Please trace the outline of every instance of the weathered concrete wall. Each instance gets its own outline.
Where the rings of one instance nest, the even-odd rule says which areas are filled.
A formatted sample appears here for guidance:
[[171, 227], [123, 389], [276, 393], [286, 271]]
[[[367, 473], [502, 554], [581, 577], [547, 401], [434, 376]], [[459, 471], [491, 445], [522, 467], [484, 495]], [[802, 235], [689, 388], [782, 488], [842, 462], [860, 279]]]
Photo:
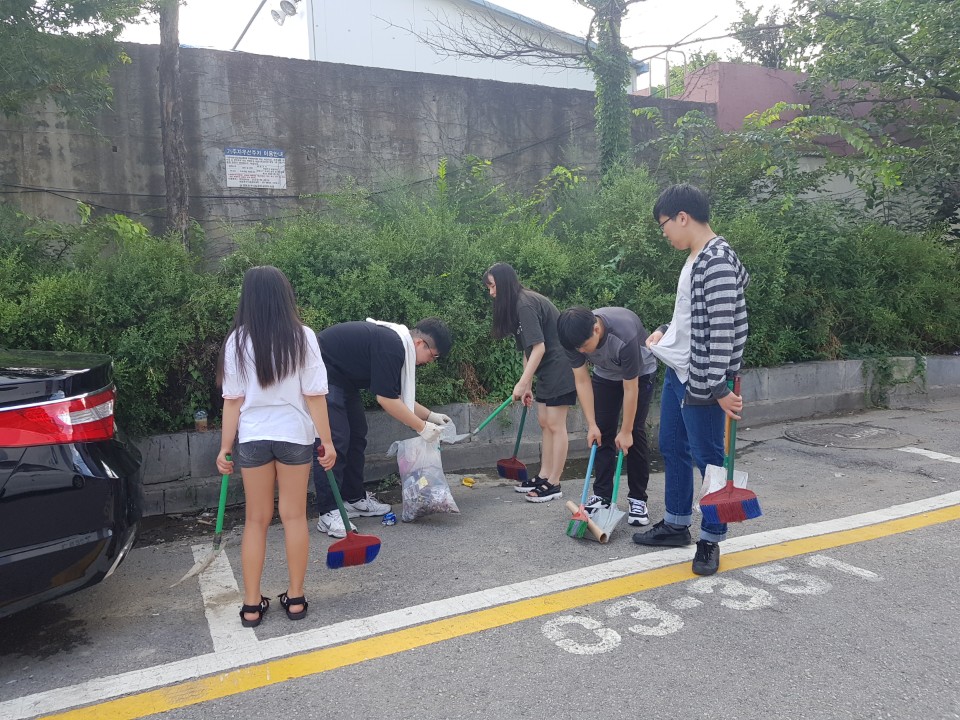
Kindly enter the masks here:
[[[440, 158], [449, 157], [452, 163], [468, 155], [494, 160], [494, 175], [514, 187], [529, 189], [558, 165], [595, 170], [594, 95], [590, 92], [199, 49], [183, 48], [181, 64], [188, 171], [191, 184], [191, 215], [200, 221], [212, 242], [211, 254], [221, 254], [228, 245], [219, 241], [229, 234], [222, 221], [241, 225], [313, 205], [301, 195], [329, 192], [351, 177], [369, 190], [433, 179]], [[128, 49], [133, 63], [114, 72], [115, 98], [112, 111], [101, 114], [91, 130], [66, 121], [50, 110], [15, 121], [0, 119], [0, 181], [26, 212], [63, 221], [74, 221], [76, 199], [147, 218], [162, 217], [164, 197], [157, 82], [158, 47], [132, 44]], [[226, 188], [224, 147], [284, 149], [286, 156], [287, 190]], [[669, 122], [691, 108], [711, 109], [695, 103], [633, 98], [635, 106], [657, 104]], [[638, 142], [655, 132], [650, 122], [635, 120], [634, 135]]]
[[[752, 426], [866, 409], [869, 378], [864, 378], [862, 360], [791, 364], [775, 368], [746, 369], [743, 374], [744, 420]], [[139, 443], [144, 459], [145, 511], [147, 515], [181, 513], [216, 506], [220, 478], [211, 475], [221, 439], [218, 432], [202, 433], [183, 433], [148, 438]], [[512, 406], [469, 442], [443, 448], [444, 469], [448, 471], [494, 466], [499, 458], [511, 456], [521, 410]], [[890, 403], [893, 407], [910, 405], [930, 398], [960, 397], [960, 356], [936, 356], [927, 358], [925, 373], [890, 389]], [[370, 412], [366, 478], [372, 481], [396, 472], [395, 459], [384, 455], [393, 441], [413, 436], [411, 432], [382, 412]], [[450, 415], [460, 433], [475, 429], [494, 407], [459, 404], [438, 409]], [[519, 458], [526, 463], [537, 463], [539, 455], [540, 431], [534, 410], [527, 418]], [[570, 457], [585, 457], [585, 425], [578, 407], [568, 415], [568, 429], [571, 434]], [[897, 358], [893, 366], [894, 381], [905, 381], [914, 374], [914, 358]], [[648, 435], [655, 448], [660, 407], [654, 402], [648, 417]], [[228, 501], [232, 504], [243, 501], [239, 476], [231, 479]]]

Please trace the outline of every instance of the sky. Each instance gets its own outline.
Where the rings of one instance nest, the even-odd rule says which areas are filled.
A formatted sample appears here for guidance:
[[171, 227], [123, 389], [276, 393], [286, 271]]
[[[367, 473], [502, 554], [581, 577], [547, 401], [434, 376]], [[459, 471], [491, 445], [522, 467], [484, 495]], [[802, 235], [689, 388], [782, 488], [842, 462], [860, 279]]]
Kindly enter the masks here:
[[[646, 0], [631, 7], [623, 25], [624, 42], [632, 48], [726, 34], [729, 25], [740, 15], [735, 0]], [[256, 10], [260, 0], [189, 0], [180, 10], [180, 41], [185, 45], [230, 50], [240, 37], [245, 26]], [[297, 16], [287, 16], [282, 27], [273, 20], [270, 11], [279, 9], [279, 0], [267, 0], [237, 49], [245, 52], [300, 58], [308, 58], [306, 11], [306, 2], [299, 2]], [[498, 5], [574, 35], [584, 36], [592, 13], [572, 0], [492, 0]], [[131, 42], [159, 43], [159, 32], [155, 23], [129, 28], [122, 37]], [[715, 50], [724, 58], [737, 47], [734, 41], [727, 39], [682, 47], [688, 53], [694, 49]], [[653, 84], [662, 84], [665, 66], [661, 58], [651, 61]], [[634, 50], [634, 58], [644, 59], [662, 50], [658, 47]], [[670, 65], [681, 63], [683, 59], [679, 52], [671, 52]], [[745, 6], [753, 10], [762, 4], [758, 0], [744, 0]], [[641, 86], [648, 80], [642, 77], [638, 82]]]

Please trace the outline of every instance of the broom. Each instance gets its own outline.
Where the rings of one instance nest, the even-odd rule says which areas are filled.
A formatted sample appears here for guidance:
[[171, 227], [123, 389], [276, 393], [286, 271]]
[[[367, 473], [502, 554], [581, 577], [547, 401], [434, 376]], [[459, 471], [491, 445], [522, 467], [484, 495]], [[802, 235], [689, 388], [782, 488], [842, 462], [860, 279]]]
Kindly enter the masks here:
[[[762, 512], [756, 494], [744, 487], [735, 487], [734, 482], [735, 450], [736, 443], [737, 421], [727, 417], [729, 431], [725, 439], [725, 452], [724, 467], [726, 471], [726, 485], [721, 489], [706, 495], [699, 501], [704, 523], [719, 524], [737, 522], [762, 516]], [[735, 394], [740, 395], [740, 379], [738, 375], [732, 382], [732, 390]], [[747, 479], [744, 474], [744, 484]]]
[[[205, 556], [196, 561], [187, 573], [170, 587], [175, 587], [189, 578], [200, 574], [208, 568], [222, 551], [226, 543], [222, 541], [222, 533], [229, 480], [230, 476], [228, 472], [222, 476], [214, 538], [212, 548]], [[231, 454], [225, 456], [227, 461], [231, 461]]]
[[514, 449], [513, 454], [510, 458], [498, 460], [497, 465], [497, 470], [499, 477], [506, 479], [511, 479], [516, 481], [523, 482], [528, 479], [528, 474], [526, 466], [516, 458], [520, 447], [522, 434], [527, 413], [527, 407], [525, 404], [522, 410], [517, 437]]
[[[330, 545], [328, 549], [326, 561], [328, 568], [334, 569], [371, 563], [377, 556], [381, 547], [381, 542], [378, 537], [371, 535], [362, 535], [355, 531], [350, 530], [351, 525], [335, 478], [331, 470], [327, 470], [326, 474], [346, 530], [346, 537]], [[318, 455], [323, 458], [325, 448], [321, 445]]]
[[585, 506], [589, 491], [590, 482], [597, 450], [597, 443], [592, 443], [580, 506], [576, 506], [570, 501], [566, 502], [567, 508], [574, 514], [568, 524], [567, 535], [576, 538], [583, 538], [588, 530], [601, 542], [605, 542], [606, 535], [586, 513]]

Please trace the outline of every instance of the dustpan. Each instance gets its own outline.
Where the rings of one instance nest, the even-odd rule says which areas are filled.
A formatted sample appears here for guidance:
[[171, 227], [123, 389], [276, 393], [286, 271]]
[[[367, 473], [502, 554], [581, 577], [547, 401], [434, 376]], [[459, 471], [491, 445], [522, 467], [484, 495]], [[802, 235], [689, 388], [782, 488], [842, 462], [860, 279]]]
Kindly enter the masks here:
[[611, 501], [610, 505], [606, 507], [602, 507], [592, 513], [591, 519], [600, 527], [607, 539], [600, 542], [606, 542], [621, 520], [626, 516], [626, 512], [620, 510], [617, 505], [617, 501], [623, 461], [624, 457], [624, 453], [621, 449], [618, 454], [614, 477]]

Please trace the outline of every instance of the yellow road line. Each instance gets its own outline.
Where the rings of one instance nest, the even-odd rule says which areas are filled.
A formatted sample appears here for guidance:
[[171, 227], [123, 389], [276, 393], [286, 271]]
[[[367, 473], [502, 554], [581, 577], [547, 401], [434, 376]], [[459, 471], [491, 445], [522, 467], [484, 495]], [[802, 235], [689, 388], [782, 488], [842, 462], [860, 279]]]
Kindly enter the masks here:
[[[259, 664], [48, 716], [48, 720], [131, 720], [321, 673], [499, 627], [693, 579], [689, 561], [685, 563], [639, 573], [534, 598], [527, 599], [345, 644]], [[722, 572], [872, 540], [960, 519], [960, 505], [854, 529], [722, 555]]]

